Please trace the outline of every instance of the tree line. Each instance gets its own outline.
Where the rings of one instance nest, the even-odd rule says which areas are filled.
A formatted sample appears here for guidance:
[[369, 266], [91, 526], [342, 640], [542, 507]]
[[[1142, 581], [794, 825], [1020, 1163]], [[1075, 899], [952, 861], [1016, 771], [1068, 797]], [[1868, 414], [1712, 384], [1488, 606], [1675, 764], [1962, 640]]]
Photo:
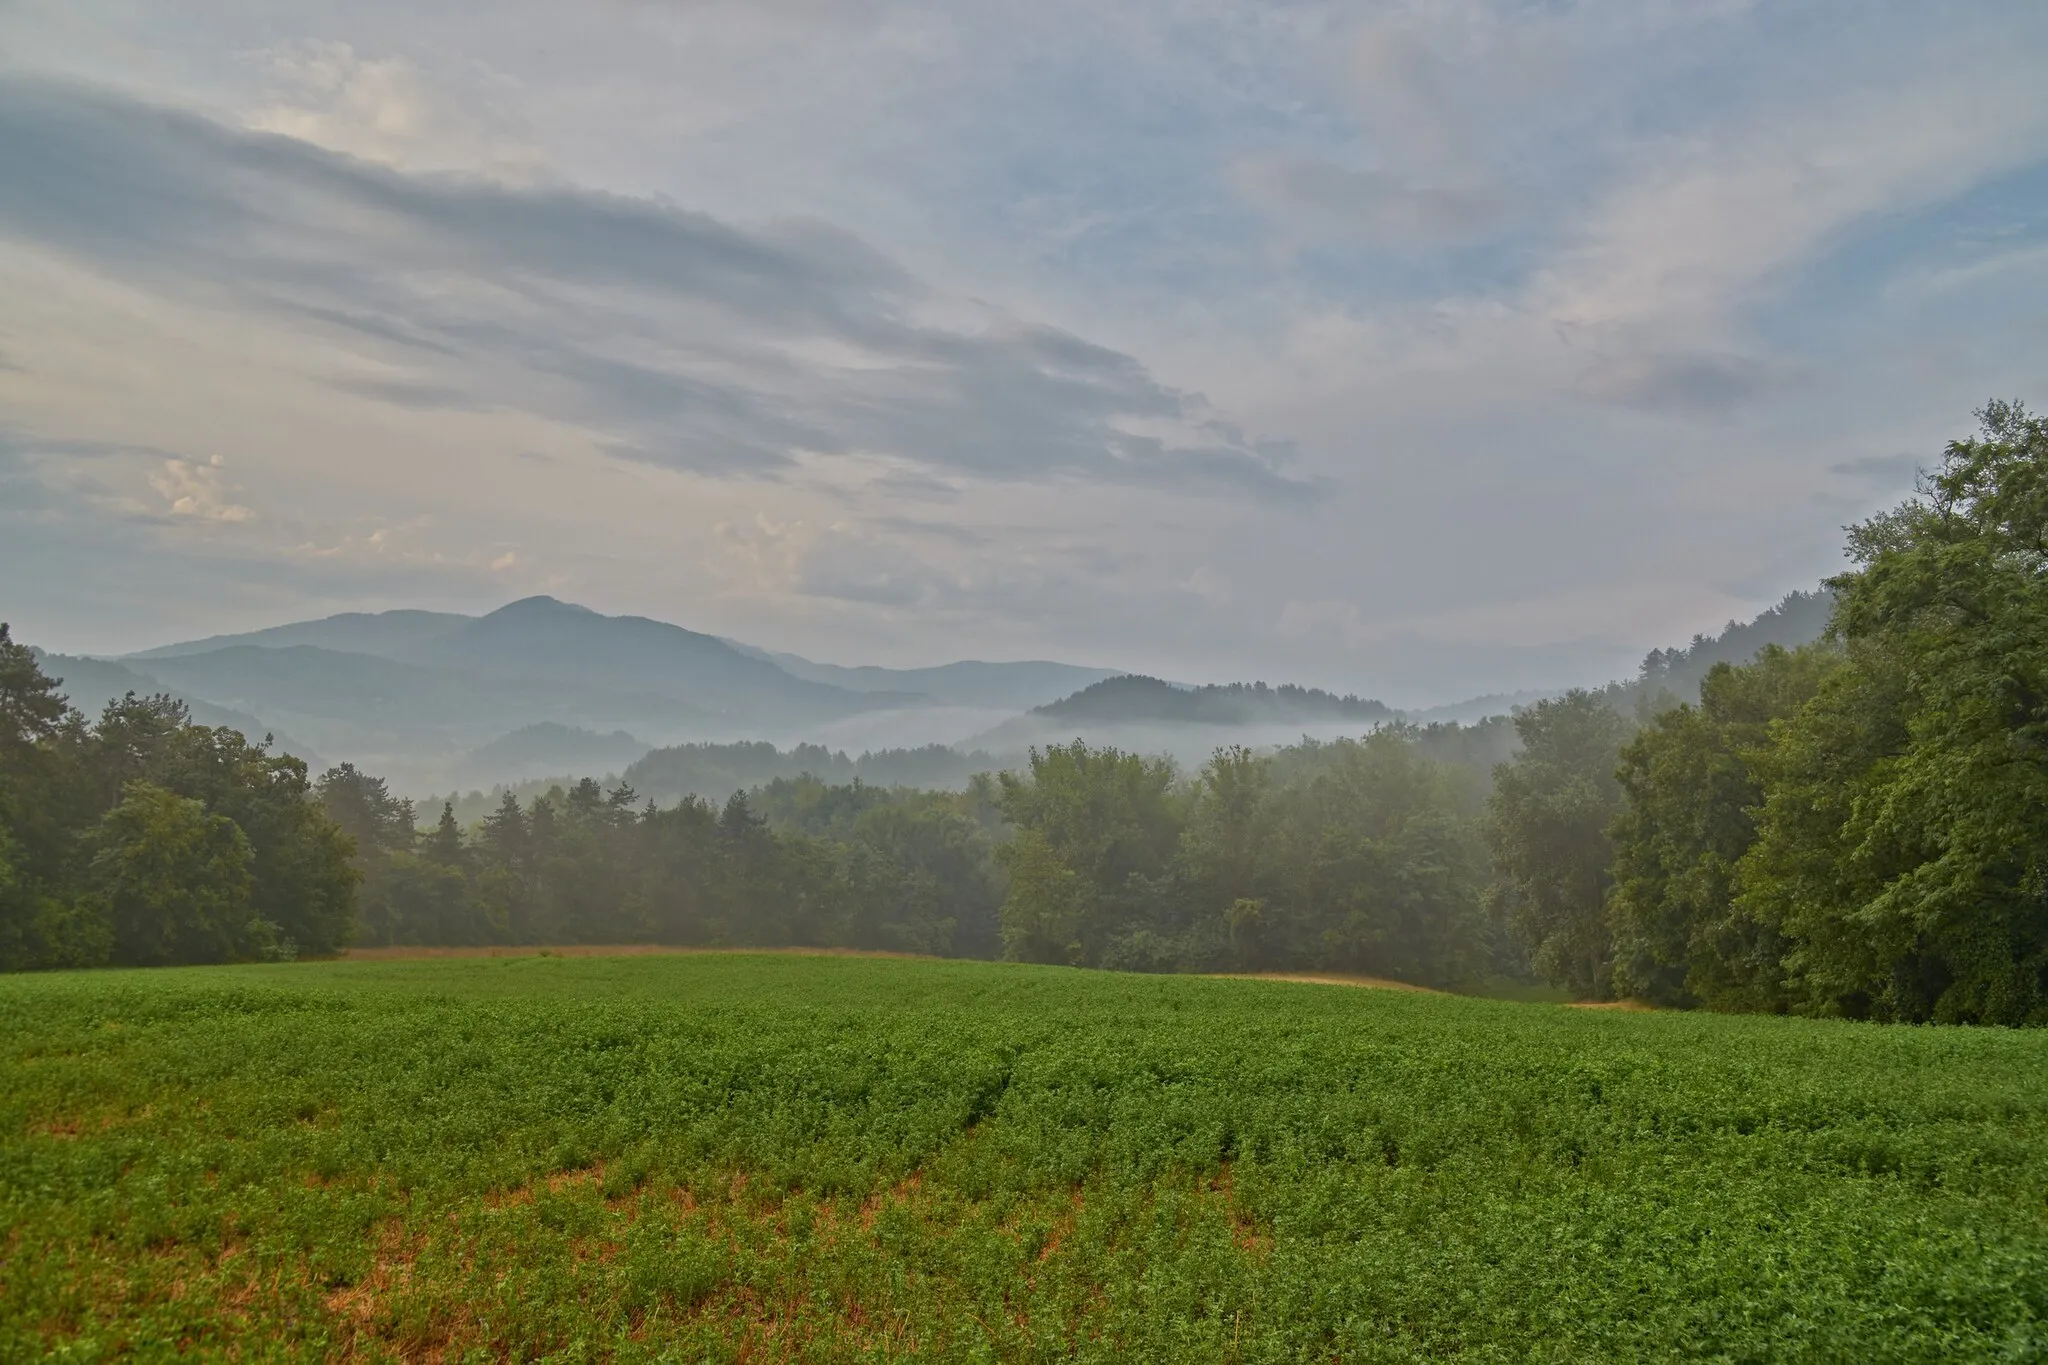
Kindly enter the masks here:
[[115, 700], [93, 724], [71, 708], [31, 654], [0, 623], [0, 968], [232, 961], [332, 953], [347, 942], [354, 926], [356, 873], [348, 838], [313, 800], [305, 763], [248, 741], [237, 730], [191, 725], [184, 703], [163, 696]]
[[814, 778], [780, 779], [752, 793], [738, 790], [720, 805], [690, 794], [667, 808], [641, 801], [624, 781], [607, 790], [589, 778], [521, 800], [507, 791], [496, 809], [465, 831], [446, 802], [432, 830], [418, 830], [412, 803], [389, 794], [383, 781], [344, 764], [319, 778], [315, 797], [353, 845], [360, 877], [357, 942], [367, 946], [586, 943], [855, 947], [949, 956], [994, 956], [1000, 890], [992, 877], [989, 828], [976, 815], [974, 793], [825, 785]]
[[1705, 674], [1698, 702], [1659, 709], [1634, 724], [1589, 692], [1541, 704], [1516, 716], [1524, 751], [1499, 774], [1489, 819], [1501, 905], [1539, 972], [1587, 996], [1628, 995], [1667, 1005], [1920, 1021], [2048, 1024], [2048, 423], [2010, 402], [1983, 409], [1978, 437], [1951, 443], [1915, 498], [1849, 530], [1851, 569], [1827, 582], [1834, 599], [1827, 636], [1797, 650], [1767, 645], [1750, 664], [1718, 663]]
[[[1630, 996], [1670, 1006], [1960, 1022], [2048, 1023], [2048, 426], [2013, 403], [1989, 405], [1978, 438], [1952, 443], [1916, 498], [1849, 531], [1853, 568], [1749, 631], [1827, 612], [1822, 640], [1701, 668], [1715, 641], [1649, 657], [1637, 683], [1569, 694], [1477, 726], [1383, 726], [1364, 737], [1261, 752], [1226, 747], [1188, 776], [1167, 760], [1079, 742], [1032, 751], [1027, 763], [944, 792], [785, 772], [716, 804], [691, 794], [667, 807], [588, 779], [517, 797], [465, 825], [447, 803], [431, 829], [378, 779], [344, 764], [311, 781], [303, 765], [227, 730], [195, 726], [171, 699], [125, 697], [89, 725], [0, 626], [0, 966], [238, 960], [331, 952], [343, 944], [612, 942], [848, 946], [1141, 970], [1346, 970], [1459, 988], [1498, 978], [1544, 979], [1586, 998]], [[1678, 702], [1667, 685], [1701, 674], [1697, 701]]]

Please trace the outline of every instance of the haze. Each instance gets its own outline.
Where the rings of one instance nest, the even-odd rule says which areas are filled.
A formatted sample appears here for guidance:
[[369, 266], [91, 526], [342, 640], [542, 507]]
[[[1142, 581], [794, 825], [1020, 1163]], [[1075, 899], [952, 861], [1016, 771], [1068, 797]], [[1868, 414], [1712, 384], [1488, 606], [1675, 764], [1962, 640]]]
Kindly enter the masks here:
[[2033, 393], [2048, 365], [2048, 6], [1695, 3], [1516, 5], [709, 3], [115, 3], [16, 0], [0, 10], [0, 569], [16, 637], [60, 652], [106, 655], [343, 612], [416, 607], [475, 615], [538, 594], [845, 665], [1040, 658], [1204, 683], [1269, 678], [1415, 706], [1629, 675], [1645, 651], [1751, 615], [1839, 567], [1842, 525], [1896, 500], [1987, 397]]

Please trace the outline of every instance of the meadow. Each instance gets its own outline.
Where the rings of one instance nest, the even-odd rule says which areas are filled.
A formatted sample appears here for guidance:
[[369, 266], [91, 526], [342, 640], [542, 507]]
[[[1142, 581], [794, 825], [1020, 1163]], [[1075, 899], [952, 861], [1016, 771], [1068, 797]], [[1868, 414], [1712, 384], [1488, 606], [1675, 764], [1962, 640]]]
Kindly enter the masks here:
[[1268, 981], [1156, 977], [964, 962], [718, 955], [349, 962], [22, 975], [0, 979], [0, 1358], [466, 1359], [1130, 1361], [2040, 1360], [2048, 1356], [2048, 1033], [1671, 1013], [1632, 1013]]

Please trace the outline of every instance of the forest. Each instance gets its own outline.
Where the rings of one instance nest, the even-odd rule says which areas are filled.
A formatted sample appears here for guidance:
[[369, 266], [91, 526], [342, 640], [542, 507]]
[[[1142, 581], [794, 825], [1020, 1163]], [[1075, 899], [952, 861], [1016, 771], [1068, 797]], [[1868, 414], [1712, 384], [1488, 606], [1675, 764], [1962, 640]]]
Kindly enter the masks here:
[[[1032, 749], [1026, 763], [940, 791], [798, 768], [711, 802], [691, 794], [666, 805], [588, 778], [501, 802], [478, 821], [418, 808], [347, 763], [320, 774], [227, 728], [200, 727], [171, 697], [125, 697], [89, 721], [0, 625], [0, 965], [10, 969], [319, 957], [353, 944], [625, 943], [844, 946], [1142, 971], [1343, 970], [1456, 989], [1496, 980], [1543, 980], [1587, 999], [1633, 998], [1668, 1007], [1965, 1023], [2048, 1024], [2048, 460], [2048, 423], [2014, 403], [1990, 403], [1977, 436], [1951, 443], [1914, 499], [1849, 529], [1850, 569], [1780, 610], [1829, 614], [1821, 639], [1698, 670], [1691, 651], [1655, 652], [1633, 683], [1570, 692], [1475, 726], [1383, 724], [1358, 737], [1257, 750], [1227, 745], [1192, 772], [1166, 759], [1078, 741]], [[727, 756], [676, 750], [660, 762], [673, 770]]]

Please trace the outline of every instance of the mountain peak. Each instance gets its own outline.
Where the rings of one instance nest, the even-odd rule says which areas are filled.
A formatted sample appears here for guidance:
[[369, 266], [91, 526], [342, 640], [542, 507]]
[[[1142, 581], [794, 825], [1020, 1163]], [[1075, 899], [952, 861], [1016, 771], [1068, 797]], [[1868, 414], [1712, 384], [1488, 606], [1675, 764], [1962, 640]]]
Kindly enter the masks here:
[[536, 595], [511, 602], [487, 614], [483, 619], [496, 619], [510, 616], [535, 617], [546, 615], [569, 614], [588, 616], [600, 615], [592, 609], [576, 604], [564, 602], [549, 595]]

